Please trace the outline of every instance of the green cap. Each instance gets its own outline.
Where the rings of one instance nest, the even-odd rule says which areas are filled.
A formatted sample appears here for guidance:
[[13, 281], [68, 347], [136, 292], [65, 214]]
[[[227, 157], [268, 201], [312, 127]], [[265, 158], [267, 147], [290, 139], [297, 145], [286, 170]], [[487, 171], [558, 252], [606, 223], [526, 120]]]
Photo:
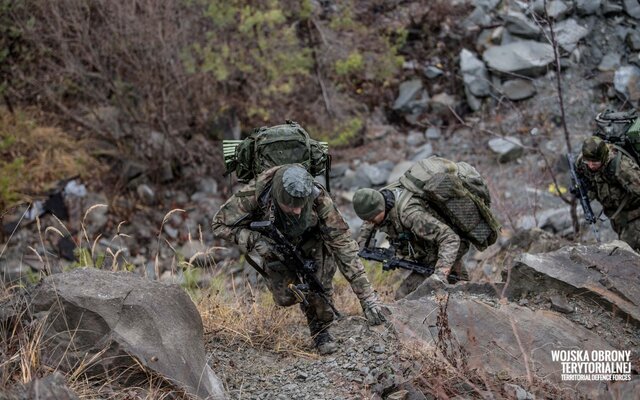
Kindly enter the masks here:
[[583, 142], [582, 151], [583, 159], [587, 161], [602, 162], [606, 162], [608, 155], [609, 151], [607, 146], [605, 142], [599, 137], [595, 136], [591, 136]]
[[312, 176], [303, 168], [297, 165], [291, 165], [280, 168], [274, 175], [272, 189], [274, 197], [278, 204], [283, 204], [292, 207], [302, 207], [308, 202], [313, 191], [314, 184]]
[[368, 188], [356, 190], [353, 199], [353, 206], [356, 213], [360, 218], [366, 221], [370, 221], [376, 216], [385, 210], [385, 201], [383, 196], [379, 191]]

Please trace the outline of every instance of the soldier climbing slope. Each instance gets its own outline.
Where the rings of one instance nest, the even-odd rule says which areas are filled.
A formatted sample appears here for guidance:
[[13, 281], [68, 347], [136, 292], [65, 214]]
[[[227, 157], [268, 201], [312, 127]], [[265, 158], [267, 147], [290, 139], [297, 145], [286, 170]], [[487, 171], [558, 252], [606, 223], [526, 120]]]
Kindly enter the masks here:
[[262, 173], [226, 202], [214, 217], [212, 226], [215, 236], [237, 244], [244, 254], [255, 250], [264, 260], [262, 272], [275, 301], [279, 306], [290, 306], [303, 300], [296, 287], [302, 287], [300, 273], [291, 265], [285, 265], [273, 241], [251, 228], [251, 221], [270, 221], [295, 248], [301, 258], [314, 261], [315, 269], [313, 273], [326, 293], [310, 290], [302, 294], [304, 298], [301, 308], [307, 319], [309, 329], [319, 353], [326, 354], [334, 352], [337, 346], [329, 332], [329, 327], [334, 318], [332, 301], [332, 281], [337, 267], [346, 278], [360, 302], [366, 317], [372, 325], [381, 324], [385, 319], [380, 302], [365, 274], [364, 268], [357, 255], [358, 245], [351, 237], [349, 228], [325, 189], [313, 180], [312, 176], [299, 164], [273, 167]]
[[618, 234], [620, 239], [626, 242], [636, 251], [640, 251], [640, 168], [636, 162], [620, 148], [604, 141], [600, 137], [593, 136], [586, 139], [583, 143], [581, 155], [577, 158], [575, 164], [577, 173], [586, 183], [589, 198], [597, 200], [603, 207], [603, 212], [610, 220], [613, 230]]

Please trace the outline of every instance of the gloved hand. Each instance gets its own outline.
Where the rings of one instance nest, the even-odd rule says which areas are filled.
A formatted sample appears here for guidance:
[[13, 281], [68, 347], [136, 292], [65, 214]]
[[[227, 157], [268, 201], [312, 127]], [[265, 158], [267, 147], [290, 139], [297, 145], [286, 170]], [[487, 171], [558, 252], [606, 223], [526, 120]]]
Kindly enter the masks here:
[[448, 271], [441, 269], [436, 269], [436, 271], [425, 280], [418, 288], [425, 287], [430, 288], [430, 290], [437, 290], [444, 289], [447, 284], [448, 286]]
[[379, 325], [386, 321], [385, 310], [388, 316], [390, 310], [382, 305], [379, 300], [375, 292], [372, 292], [369, 296], [365, 298], [360, 300], [363, 312], [368, 321], [372, 325]]
[[236, 236], [236, 241], [239, 247], [241, 252], [245, 254], [253, 250], [257, 242], [261, 240], [262, 236], [260, 233], [253, 231], [249, 229], [242, 229]]

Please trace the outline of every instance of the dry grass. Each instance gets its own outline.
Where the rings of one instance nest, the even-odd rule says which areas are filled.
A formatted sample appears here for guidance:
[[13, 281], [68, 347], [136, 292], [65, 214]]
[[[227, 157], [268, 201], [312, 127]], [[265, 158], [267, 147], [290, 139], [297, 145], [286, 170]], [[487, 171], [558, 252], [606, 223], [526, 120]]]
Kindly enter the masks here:
[[86, 141], [78, 140], [71, 135], [57, 127], [40, 126], [35, 114], [27, 110], [20, 110], [12, 114], [0, 106], [0, 141], [11, 138], [12, 144], [3, 150], [1, 155], [5, 159], [11, 160], [21, 158], [25, 161], [19, 182], [20, 186], [16, 190], [23, 193], [41, 193], [53, 182], [63, 179], [78, 176], [88, 180], [104, 169], [90, 153], [91, 144]]

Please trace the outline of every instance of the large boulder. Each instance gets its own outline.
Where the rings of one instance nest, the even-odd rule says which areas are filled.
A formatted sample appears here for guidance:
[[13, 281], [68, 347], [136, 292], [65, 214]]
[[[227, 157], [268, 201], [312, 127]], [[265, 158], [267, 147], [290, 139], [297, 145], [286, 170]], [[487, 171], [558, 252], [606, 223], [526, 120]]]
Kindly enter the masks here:
[[[562, 381], [562, 363], [553, 360], [552, 350], [582, 349], [587, 350], [617, 350], [595, 333], [570, 321], [561, 313], [549, 310], [536, 310], [506, 302], [485, 300], [484, 295], [471, 288], [466, 294], [460, 289], [450, 294], [445, 302], [419, 289], [392, 306], [394, 324], [402, 341], [410, 343], [423, 343], [428, 346], [435, 346], [443, 331], [438, 329], [438, 319], [445, 315], [453, 338], [468, 355], [467, 362], [470, 369], [477, 369], [492, 374], [522, 379], [529, 374], [552, 382], [568, 390], [573, 390], [588, 398], [600, 398], [621, 391], [630, 391], [638, 384], [638, 380], [618, 384], [601, 381]], [[439, 312], [445, 303], [446, 313]], [[494, 288], [488, 287], [485, 291], [490, 292]], [[502, 289], [497, 285], [494, 289]]]
[[508, 74], [514, 74], [535, 75], [544, 72], [549, 64], [554, 61], [554, 56], [553, 47], [549, 44], [526, 40], [510, 43], [505, 45], [489, 47], [483, 54], [483, 58], [489, 68], [496, 71]]
[[202, 321], [195, 306], [187, 294], [177, 285], [161, 283], [147, 280], [130, 273], [114, 273], [88, 268], [49, 276], [30, 292], [30, 311], [35, 318], [47, 318], [43, 342], [46, 346], [47, 363], [58, 365], [64, 370], [69, 370], [81, 362], [91, 361], [89, 368], [95, 372], [104, 371], [135, 365], [131, 357], [135, 357], [141, 365], [158, 373], [189, 393], [200, 398], [221, 399], [225, 397], [221, 382], [207, 364], [204, 346]]
[[640, 256], [625, 243], [620, 241], [615, 241], [597, 246], [584, 246], [566, 247], [554, 252], [542, 254], [523, 254], [517, 258], [509, 273], [510, 284], [506, 295], [512, 298], [517, 298], [532, 290], [540, 292], [542, 287], [558, 291], [568, 296], [584, 298], [601, 305], [607, 309], [614, 309], [626, 316], [629, 322], [640, 327]]

